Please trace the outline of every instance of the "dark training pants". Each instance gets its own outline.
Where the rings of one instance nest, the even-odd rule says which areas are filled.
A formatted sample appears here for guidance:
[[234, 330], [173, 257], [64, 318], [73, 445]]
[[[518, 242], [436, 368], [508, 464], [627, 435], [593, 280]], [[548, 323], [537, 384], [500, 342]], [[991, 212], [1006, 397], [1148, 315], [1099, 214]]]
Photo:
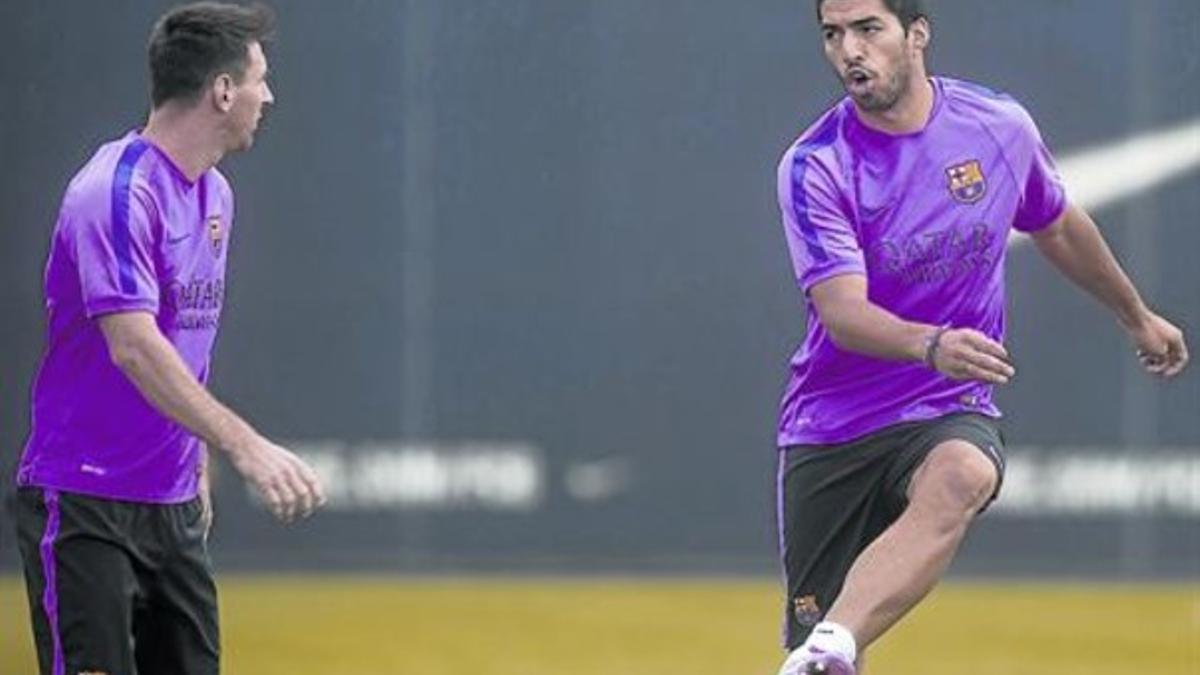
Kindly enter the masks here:
[[837, 597], [857, 556], [901, 516], [908, 504], [907, 489], [913, 473], [937, 445], [949, 440], [964, 440], [978, 447], [995, 465], [1001, 481], [1004, 475], [1003, 438], [992, 419], [976, 414], [955, 414], [936, 419], [893, 426], [845, 444], [826, 446], [793, 446], [780, 451], [778, 481], [778, 519], [781, 553], [787, 588], [784, 643], [788, 650], [800, 647]]
[[110, 675], [216, 675], [219, 671], [219, 639], [216, 590], [208, 557], [200, 500], [166, 505], [111, 501], [43, 488], [24, 487], [17, 494], [16, 521], [41, 675], [76, 675], [83, 672]]

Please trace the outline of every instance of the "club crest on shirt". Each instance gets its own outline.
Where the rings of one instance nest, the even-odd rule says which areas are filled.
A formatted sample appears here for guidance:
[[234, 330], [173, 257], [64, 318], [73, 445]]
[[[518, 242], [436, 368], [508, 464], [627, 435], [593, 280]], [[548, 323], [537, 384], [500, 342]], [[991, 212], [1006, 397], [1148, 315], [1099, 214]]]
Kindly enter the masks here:
[[980, 200], [986, 192], [986, 180], [980, 163], [977, 159], [950, 166], [946, 170], [949, 191], [957, 202], [969, 204], [974, 203]]
[[815, 595], [806, 595], [794, 599], [793, 613], [798, 623], [803, 626], [814, 626], [819, 623], [822, 617], [822, 613]]
[[219, 214], [208, 217], [207, 228], [209, 238], [214, 256], [220, 256], [222, 248], [224, 236], [222, 230], [221, 216]]

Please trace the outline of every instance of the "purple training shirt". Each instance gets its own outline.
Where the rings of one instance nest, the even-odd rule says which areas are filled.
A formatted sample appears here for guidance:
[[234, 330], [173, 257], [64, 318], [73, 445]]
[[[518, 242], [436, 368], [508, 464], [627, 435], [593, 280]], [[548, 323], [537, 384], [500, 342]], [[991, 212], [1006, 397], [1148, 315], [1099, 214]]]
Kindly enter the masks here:
[[929, 419], [964, 410], [999, 417], [990, 385], [976, 382], [956, 382], [920, 364], [888, 361], [846, 351], [834, 345], [807, 293], [814, 285], [842, 274], [866, 275], [870, 301], [909, 321], [974, 328], [1001, 342], [1005, 332], [1004, 259], [1009, 228], [1032, 233], [1060, 218], [1067, 204], [1064, 188], [1032, 118], [1015, 100], [972, 84], [945, 78], [932, 78], [936, 101], [925, 129], [908, 135], [890, 135], [865, 126], [848, 97], [822, 116], [785, 154], [778, 171], [778, 191], [785, 232], [798, 285], [805, 292], [808, 335], [790, 361], [790, 377], [781, 405], [778, 446], [843, 443], [897, 423]]
[[47, 347], [33, 386], [32, 428], [17, 475], [18, 485], [46, 487], [111, 499], [155, 503], [178, 503], [196, 496], [201, 444], [189, 431], [156, 410], [112, 361], [97, 319], [104, 314], [139, 311], [154, 315], [159, 328], [201, 383], [206, 381], [223, 300], [226, 254], [233, 217], [233, 195], [227, 180], [214, 168], [192, 183], [159, 148], [132, 131], [122, 139], [103, 145], [68, 185], [53, 236], [45, 274], [46, 305], [48, 316]]

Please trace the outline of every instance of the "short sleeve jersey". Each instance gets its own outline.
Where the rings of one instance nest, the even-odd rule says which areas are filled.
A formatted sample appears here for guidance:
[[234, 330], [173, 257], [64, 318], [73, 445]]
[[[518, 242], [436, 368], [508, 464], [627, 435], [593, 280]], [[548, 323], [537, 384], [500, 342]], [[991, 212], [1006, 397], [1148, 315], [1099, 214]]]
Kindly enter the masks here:
[[843, 274], [865, 275], [870, 301], [911, 322], [974, 328], [1002, 342], [1005, 329], [1004, 264], [1007, 238], [1012, 228], [1029, 233], [1050, 225], [1064, 213], [1067, 198], [1052, 159], [1030, 115], [1014, 99], [964, 81], [933, 77], [935, 103], [925, 128], [909, 135], [889, 135], [864, 125], [848, 97], [826, 113], [786, 151], [778, 170], [778, 199], [796, 281], [804, 295], [808, 335], [790, 361], [790, 375], [781, 405], [777, 440], [780, 447], [844, 443], [897, 423], [930, 419], [961, 410], [999, 417], [989, 384], [954, 381], [919, 363], [892, 362], [840, 349], [831, 339], [808, 294], [814, 285]]
[[151, 503], [176, 503], [192, 499], [197, 492], [201, 447], [198, 438], [154, 408], [112, 360], [97, 318], [110, 313], [145, 312], [153, 315], [160, 330], [199, 381], [206, 383], [224, 297], [226, 257], [234, 212], [233, 194], [227, 181], [215, 168], [190, 181], [165, 153], [134, 131], [120, 139], [103, 145], [71, 181], [64, 196], [52, 239], [44, 277], [47, 325], [46, 348], [33, 385], [31, 430], [17, 474], [18, 485], [47, 487], [105, 498]]

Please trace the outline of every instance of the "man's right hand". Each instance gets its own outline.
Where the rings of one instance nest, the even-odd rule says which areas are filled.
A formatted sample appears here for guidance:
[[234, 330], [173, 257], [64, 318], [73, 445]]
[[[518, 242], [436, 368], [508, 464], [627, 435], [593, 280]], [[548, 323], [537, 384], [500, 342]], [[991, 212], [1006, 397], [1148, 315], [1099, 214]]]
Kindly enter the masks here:
[[229, 452], [232, 464], [254, 487], [273, 515], [283, 522], [288, 523], [308, 517], [326, 501], [318, 476], [303, 460], [285, 448], [260, 437], [247, 448]]
[[953, 329], [942, 332], [934, 350], [931, 366], [939, 372], [955, 380], [976, 380], [992, 384], [1007, 384], [1016, 372], [1009, 359], [1008, 351], [1002, 345], [981, 332], [973, 329]]

